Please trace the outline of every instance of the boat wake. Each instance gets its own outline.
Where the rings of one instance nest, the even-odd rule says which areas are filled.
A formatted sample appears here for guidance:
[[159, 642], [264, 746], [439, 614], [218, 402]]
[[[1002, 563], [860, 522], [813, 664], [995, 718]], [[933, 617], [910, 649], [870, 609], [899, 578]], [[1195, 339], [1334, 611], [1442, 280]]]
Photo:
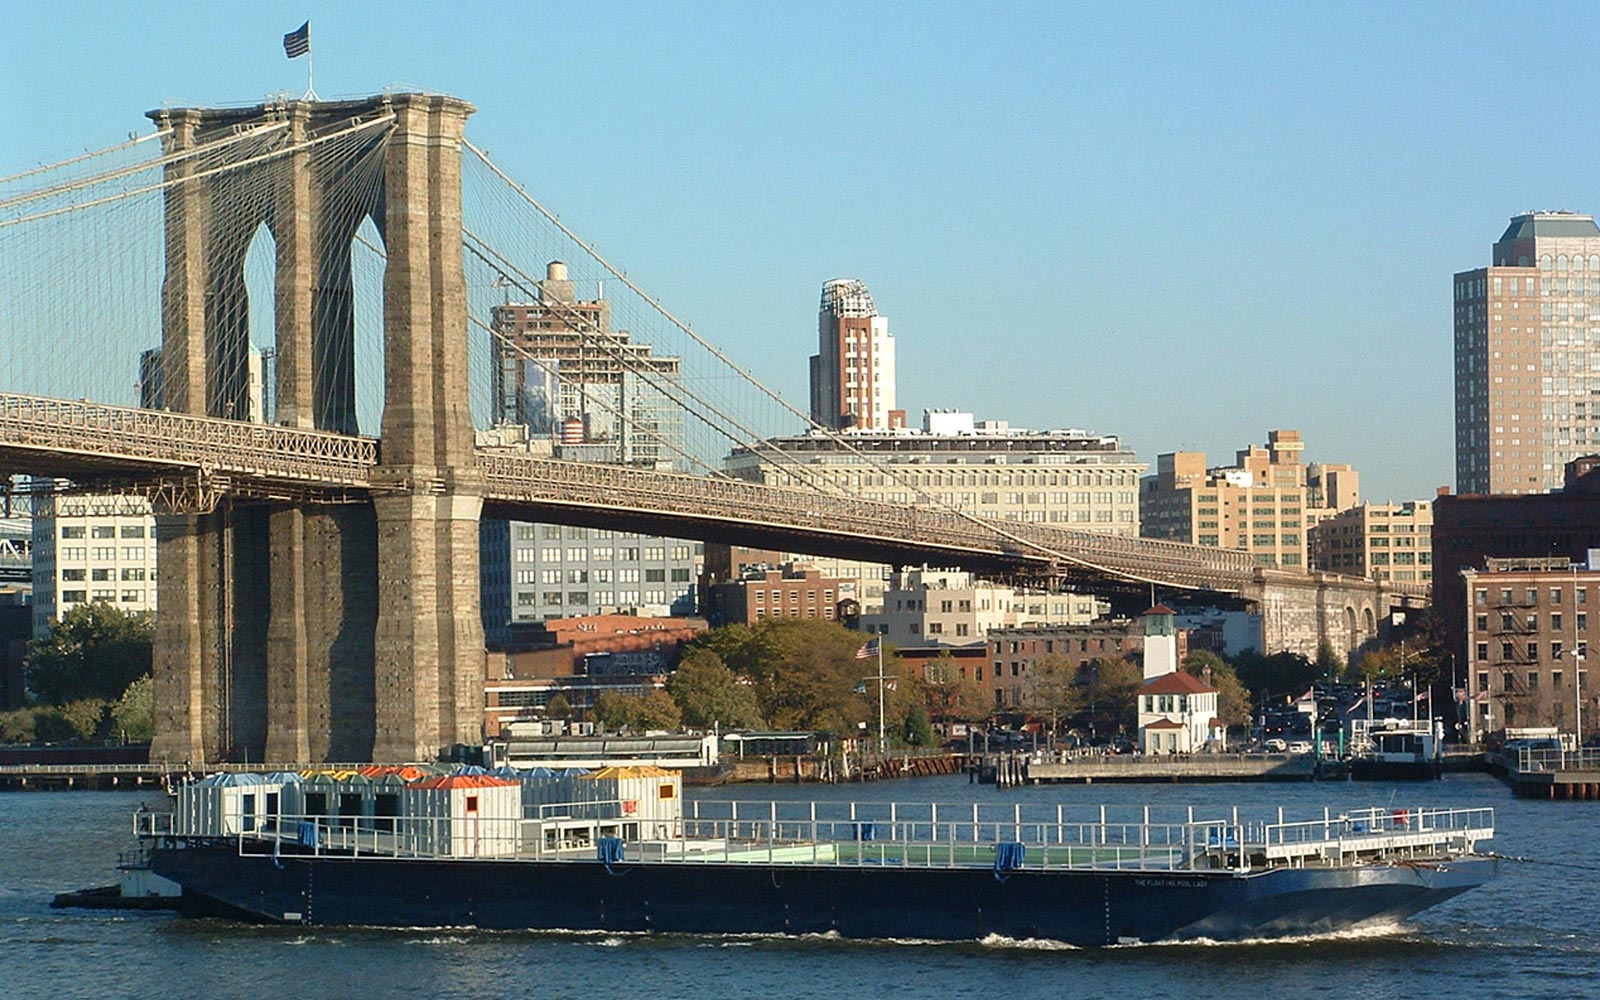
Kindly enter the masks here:
[[1415, 927], [1396, 921], [1361, 925], [1324, 932], [1294, 935], [1220, 940], [1202, 937], [1189, 939], [1148, 942], [1121, 942], [1108, 947], [1133, 949], [1146, 948], [1224, 948], [1290, 946], [1384, 939], [1406, 940], [1414, 937]]

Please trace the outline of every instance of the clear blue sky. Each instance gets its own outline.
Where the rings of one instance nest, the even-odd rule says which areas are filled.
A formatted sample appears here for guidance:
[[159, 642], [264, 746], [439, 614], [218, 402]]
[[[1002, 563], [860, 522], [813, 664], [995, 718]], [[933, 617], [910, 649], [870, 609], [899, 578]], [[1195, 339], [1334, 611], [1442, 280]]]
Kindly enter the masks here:
[[121, 3], [17, 6], [9, 10], [0, 168], [56, 159], [148, 127], [142, 112], [165, 103], [247, 102], [305, 87], [304, 62], [284, 59], [279, 37], [310, 17], [319, 93], [347, 97], [401, 84], [458, 94], [479, 106], [469, 133], [510, 171], [678, 313], [802, 403], [820, 282], [841, 275], [866, 279], [898, 338], [900, 403], [910, 410], [954, 406], [1029, 427], [1077, 426], [1120, 435], [1148, 461], [1164, 450], [1205, 449], [1217, 465], [1273, 427], [1301, 428], [1311, 458], [1355, 463], [1369, 500], [1422, 498], [1452, 479], [1450, 273], [1483, 264], [1510, 214], [1532, 207], [1600, 211], [1600, 21], [1591, 5], [1383, 5], [1031, 4]]

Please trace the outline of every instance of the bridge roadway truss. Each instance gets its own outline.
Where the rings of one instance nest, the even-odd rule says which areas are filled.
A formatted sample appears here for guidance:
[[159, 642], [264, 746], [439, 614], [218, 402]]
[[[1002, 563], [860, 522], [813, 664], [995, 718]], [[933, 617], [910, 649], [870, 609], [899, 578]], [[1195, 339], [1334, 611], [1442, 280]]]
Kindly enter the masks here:
[[[928, 562], [960, 566], [984, 573], [1060, 580], [1087, 585], [1133, 584], [1241, 595], [1253, 586], [1257, 570], [1245, 553], [1157, 540], [1135, 539], [1010, 522], [992, 527], [955, 514], [903, 505], [825, 496], [803, 489], [597, 464], [551, 460], [480, 449], [475, 458], [484, 479], [484, 507], [492, 516], [614, 528], [895, 563]], [[0, 466], [9, 472], [68, 478], [80, 489], [146, 493], [168, 514], [211, 513], [225, 497], [245, 502], [364, 502], [393, 486], [374, 483], [381, 443], [370, 438], [210, 417], [0, 392]], [[443, 483], [410, 481], [407, 486], [425, 493], [442, 491]]]
[[[476, 450], [486, 516], [614, 529], [900, 564], [925, 563], [957, 566], [986, 574], [1103, 590], [1160, 588], [1199, 591], [1260, 603], [1270, 591], [1304, 589], [1317, 579], [1360, 590], [1365, 582], [1260, 569], [1242, 552], [1149, 539], [1136, 539], [1008, 521], [991, 527], [951, 513], [904, 505], [820, 495], [811, 491], [734, 480], [538, 458], [488, 449]], [[155, 499], [163, 513], [210, 513], [226, 498], [238, 503], [364, 503], [396, 486], [374, 482], [382, 445], [375, 439], [224, 419], [16, 394], [0, 394], [0, 467], [8, 472], [70, 477], [78, 489], [142, 493]], [[1383, 604], [1418, 605], [1426, 602], [1425, 589], [1391, 587]], [[404, 485], [428, 494], [443, 491], [443, 482], [412, 482]]]

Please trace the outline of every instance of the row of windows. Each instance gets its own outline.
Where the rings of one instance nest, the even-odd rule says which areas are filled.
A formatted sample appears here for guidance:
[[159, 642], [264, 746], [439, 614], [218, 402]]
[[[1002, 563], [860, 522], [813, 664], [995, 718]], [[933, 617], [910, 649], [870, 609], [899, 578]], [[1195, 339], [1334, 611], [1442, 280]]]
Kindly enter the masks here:
[[[1499, 605], [1507, 605], [1518, 603], [1533, 605], [1538, 603], [1539, 589], [1535, 587], [1521, 588], [1499, 588]], [[1474, 588], [1474, 603], [1479, 606], [1488, 605], [1489, 590], [1485, 588]], [[1562, 605], [1564, 589], [1551, 587], [1548, 592], [1550, 605]], [[1578, 587], [1575, 592], [1575, 603], [1584, 606], [1587, 602], [1587, 587]]]
[[[86, 559], [97, 561], [113, 561], [117, 559], [118, 549], [114, 546], [96, 546], [92, 547], [74, 546], [62, 546], [59, 550], [60, 561], [82, 561]], [[142, 546], [126, 546], [121, 548], [121, 559], [131, 561], [144, 559], [146, 548]]]
[[[92, 570], [76, 568], [60, 570], [60, 579], [65, 582], [81, 582], [87, 579], [97, 582], [110, 582], [118, 579], [118, 571], [111, 568], [96, 568]], [[147, 570], [142, 567], [127, 567], [120, 570], [120, 580], [125, 581], [144, 581], [148, 578], [152, 580], [157, 576], [154, 569]]]
[[[571, 592], [553, 591], [541, 592], [538, 603], [549, 607], [594, 605], [603, 607], [616, 606], [631, 606], [641, 604], [668, 604], [667, 593], [658, 589], [644, 591], [575, 591]], [[529, 607], [534, 605], [536, 595], [532, 592], [518, 592], [517, 597], [518, 606]]]
[[[1540, 642], [1530, 641], [1523, 646], [1510, 642], [1503, 642], [1499, 645], [1500, 661], [1507, 661], [1535, 663], [1540, 661]], [[1580, 658], [1587, 656], [1587, 640], [1580, 640], [1572, 653], [1565, 652], [1565, 644], [1561, 641], [1553, 641], [1549, 643], [1550, 661], [1559, 662], [1565, 654]], [[1481, 662], [1489, 659], [1490, 642], [1476, 642], [1475, 647], [1475, 659]]]
[[[789, 608], [786, 613], [781, 609], [773, 608], [769, 613], [768, 609], [759, 607], [754, 610], [754, 618], [763, 619], [768, 617], [779, 618], [783, 617], [796, 618], [802, 617], [800, 608]], [[814, 619], [819, 617], [830, 620], [834, 618], [834, 609], [830, 604], [820, 608], [806, 608], [803, 618]]]
[[[643, 541], [645, 536], [634, 533], [602, 529], [514, 523], [513, 538], [524, 541], [539, 538], [550, 540], [587, 540], [632, 539]], [[682, 546], [686, 551], [682, 558], [687, 558], [687, 550], [691, 549], [696, 554], [703, 554], [703, 544], [695, 543], [691, 546]]]
[[118, 591], [114, 589], [97, 589], [89, 590], [61, 590], [61, 601], [62, 605], [87, 603], [91, 601], [104, 602], [144, 603], [146, 592], [142, 589], [135, 589]]
[[633, 562], [641, 561], [660, 562], [667, 560], [669, 551], [673, 562], [687, 562], [690, 558], [690, 546], [682, 545], [669, 548], [662, 546], [631, 546], [615, 547], [609, 546], [556, 548], [552, 547], [537, 549], [530, 547], [519, 547], [514, 550], [514, 561], [521, 563], [540, 562], [549, 563], [565, 561], [570, 562], [608, 562], [612, 561]]
[[[761, 589], [754, 589], [750, 592], [752, 603], [759, 605], [766, 602], [766, 591]], [[801, 591], [797, 589], [787, 590], [788, 596], [788, 602], [792, 604], [799, 603]], [[805, 590], [806, 603], [816, 603], [818, 599], [818, 593], [814, 590]], [[774, 590], [771, 594], [772, 603], [777, 604], [783, 603], [783, 597], [784, 591]], [[832, 604], [834, 591], [830, 587], [822, 592], [822, 601]]]
[[[107, 539], [119, 537], [118, 527], [114, 526], [102, 526], [91, 527], [88, 537], [99, 539]], [[84, 525], [62, 525], [60, 537], [64, 539], [82, 539], [86, 537]], [[120, 538], [146, 538], [146, 528], [142, 525], [122, 525], [120, 529]]]

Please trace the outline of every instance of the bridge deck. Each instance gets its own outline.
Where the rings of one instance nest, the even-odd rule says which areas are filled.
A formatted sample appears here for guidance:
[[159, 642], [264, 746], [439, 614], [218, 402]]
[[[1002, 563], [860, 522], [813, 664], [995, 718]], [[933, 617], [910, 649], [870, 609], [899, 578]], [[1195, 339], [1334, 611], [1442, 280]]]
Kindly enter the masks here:
[[[487, 513], [498, 516], [640, 530], [676, 537], [724, 540], [895, 563], [941, 561], [983, 571], [1242, 594], [1259, 587], [1262, 572], [1245, 552], [1013, 522], [989, 522], [954, 512], [826, 495], [801, 489], [608, 465], [559, 461], [481, 449], [477, 455]], [[178, 480], [197, 487], [184, 494], [202, 505], [227, 494], [243, 500], [352, 501], [389, 488], [427, 489], [429, 484], [395, 483], [382, 476], [380, 442], [370, 438], [227, 419], [0, 392], [0, 471], [70, 478], [87, 489], [115, 490]]]

